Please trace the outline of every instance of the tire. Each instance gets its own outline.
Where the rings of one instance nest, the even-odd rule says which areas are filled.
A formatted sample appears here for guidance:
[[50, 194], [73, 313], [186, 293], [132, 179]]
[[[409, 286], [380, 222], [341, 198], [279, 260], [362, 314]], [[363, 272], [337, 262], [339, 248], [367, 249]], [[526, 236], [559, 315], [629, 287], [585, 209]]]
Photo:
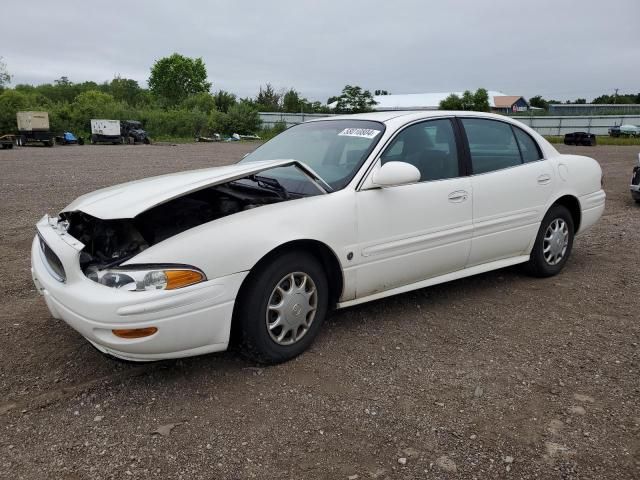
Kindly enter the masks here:
[[[571, 254], [575, 232], [573, 219], [568, 209], [562, 205], [555, 204], [551, 207], [541, 223], [529, 261], [525, 264], [525, 268], [529, 274], [538, 277], [549, 277], [558, 274], [563, 268]], [[566, 234], [562, 235], [563, 230]]]
[[[277, 364], [296, 357], [308, 348], [316, 336], [327, 314], [329, 294], [327, 278], [321, 263], [313, 256], [304, 252], [294, 251], [279, 256], [249, 275], [236, 301], [236, 309], [233, 322], [238, 335], [242, 354], [254, 361], [266, 364]], [[268, 305], [276, 306], [283, 303], [282, 311], [275, 308], [268, 309]], [[291, 277], [294, 274], [295, 289], [291, 292]], [[304, 293], [301, 285], [306, 275]], [[304, 295], [314, 291], [310, 297]]]
[[97, 139], [95, 135], [91, 135], [90, 139], [90, 143], [95, 146]]

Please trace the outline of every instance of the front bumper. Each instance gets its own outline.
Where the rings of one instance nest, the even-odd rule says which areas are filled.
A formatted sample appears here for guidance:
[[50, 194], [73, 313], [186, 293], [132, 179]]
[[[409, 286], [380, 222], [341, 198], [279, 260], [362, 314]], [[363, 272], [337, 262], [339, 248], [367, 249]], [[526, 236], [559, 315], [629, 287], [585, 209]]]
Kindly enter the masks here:
[[640, 201], [640, 185], [630, 185], [630, 190], [632, 198], [636, 201]]
[[[83, 245], [51, 225], [45, 216], [37, 225], [39, 234], [59, 258], [66, 272], [66, 281], [62, 282], [53, 277], [41, 253], [38, 237], [34, 238], [31, 255], [33, 280], [54, 318], [61, 319], [83, 336], [101, 351], [126, 360], [145, 361], [184, 357], [225, 350], [228, 346], [234, 301], [247, 272], [242, 272], [210, 280], [188, 287], [172, 291], [131, 292], [118, 290], [98, 284], [84, 276], [79, 266], [79, 254]], [[126, 328], [142, 328], [154, 326], [159, 330], [149, 337], [134, 339], [124, 339], [114, 335], [111, 330]]]

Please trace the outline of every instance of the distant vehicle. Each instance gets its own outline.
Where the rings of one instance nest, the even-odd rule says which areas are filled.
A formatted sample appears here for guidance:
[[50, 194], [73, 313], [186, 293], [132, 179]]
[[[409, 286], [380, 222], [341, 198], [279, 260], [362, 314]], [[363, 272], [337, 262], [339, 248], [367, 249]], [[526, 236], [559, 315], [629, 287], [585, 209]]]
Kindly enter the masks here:
[[596, 135], [585, 132], [573, 132], [565, 134], [564, 139], [564, 144], [568, 145], [596, 146]]
[[536, 131], [509, 117], [477, 112], [403, 112], [393, 111], [319, 119], [289, 128], [249, 154], [237, 164], [165, 175], [110, 187], [80, 196], [55, 216], [45, 216], [38, 222], [31, 255], [33, 278], [53, 317], [62, 319], [101, 351], [128, 360], [147, 361], [190, 356], [228, 349], [232, 329], [245, 354], [260, 362], [275, 363], [291, 359], [309, 347], [330, 309], [353, 305], [521, 263], [535, 276], [548, 277], [560, 273], [571, 254], [574, 238], [597, 222], [605, 207], [601, 167], [591, 157], [561, 154]]
[[627, 137], [631, 136], [635, 137], [640, 136], [640, 126], [628, 124], [625, 125], [615, 126], [609, 128], [608, 132], [611, 137]]
[[147, 133], [142, 127], [141, 122], [133, 120], [121, 121], [117, 120], [97, 119], [91, 119], [91, 144], [102, 143], [111, 143], [115, 144], [134, 143], [141, 143], [150, 144], [150, 139]]
[[631, 181], [630, 189], [632, 198], [636, 203], [640, 203], [640, 153], [638, 156], [638, 164], [634, 167], [632, 176]]
[[53, 147], [55, 143], [55, 135], [50, 132], [50, 128], [48, 112], [36, 111], [23, 111], [17, 112], [18, 140], [19, 144], [25, 146], [31, 143], [41, 143], [46, 146]]
[[149, 137], [146, 131], [142, 127], [142, 123], [138, 121], [133, 120], [121, 121], [121, 136], [125, 139], [125, 143], [139, 143], [150, 144], [151, 142]]
[[0, 136], [0, 149], [12, 149], [17, 138], [13, 135], [2, 135], [4, 136]]
[[64, 132], [63, 134], [55, 137], [56, 144], [65, 145], [74, 145], [72, 144], [84, 145], [84, 137], [76, 137], [73, 133], [69, 132]]

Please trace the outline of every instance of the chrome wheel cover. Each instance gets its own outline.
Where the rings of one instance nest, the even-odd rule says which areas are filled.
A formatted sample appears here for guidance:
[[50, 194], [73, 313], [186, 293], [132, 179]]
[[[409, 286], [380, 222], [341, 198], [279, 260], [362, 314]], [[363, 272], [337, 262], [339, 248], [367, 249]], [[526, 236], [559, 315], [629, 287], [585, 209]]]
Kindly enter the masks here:
[[269, 298], [266, 314], [266, 326], [272, 340], [279, 345], [292, 345], [299, 341], [308, 331], [314, 320], [318, 302], [318, 298], [316, 286], [311, 277], [303, 272], [294, 272], [288, 274], [277, 283]]
[[561, 218], [556, 218], [548, 225], [543, 238], [543, 255], [546, 262], [550, 265], [554, 266], [561, 262], [565, 255], [568, 247], [569, 239], [569, 231], [567, 223]]

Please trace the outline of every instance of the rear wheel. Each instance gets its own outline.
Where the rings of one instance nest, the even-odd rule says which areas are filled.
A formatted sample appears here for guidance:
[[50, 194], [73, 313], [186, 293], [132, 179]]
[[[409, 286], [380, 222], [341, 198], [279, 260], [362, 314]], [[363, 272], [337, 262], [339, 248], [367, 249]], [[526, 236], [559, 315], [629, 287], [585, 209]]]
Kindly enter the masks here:
[[571, 214], [567, 208], [562, 205], [554, 205], [549, 209], [542, 222], [526, 268], [530, 274], [540, 277], [546, 277], [555, 275], [561, 271], [567, 261], [572, 249], [574, 234], [574, 223]]
[[236, 303], [236, 314], [234, 320], [239, 331], [242, 353], [260, 363], [275, 364], [291, 359], [303, 352], [312, 343], [320, 328], [327, 313], [328, 301], [328, 286], [325, 272], [320, 262], [313, 256], [303, 252], [291, 252], [282, 255], [250, 274]]

